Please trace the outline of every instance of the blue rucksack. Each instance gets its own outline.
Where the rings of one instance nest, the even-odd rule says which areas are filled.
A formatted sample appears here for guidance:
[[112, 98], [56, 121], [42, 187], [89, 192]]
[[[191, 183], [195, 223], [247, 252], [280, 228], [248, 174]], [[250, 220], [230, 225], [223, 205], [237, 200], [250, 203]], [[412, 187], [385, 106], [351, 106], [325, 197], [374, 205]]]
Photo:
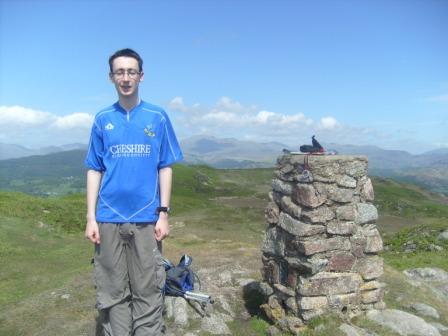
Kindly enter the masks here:
[[174, 266], [168, 259], [164, 259], [164, 263], [166, 274], [166, 281], [164, 289], [165, 295], [172, 296], [184, 296], [186, 292], [194, 290], [194, 282], [196, 277], [190, 266], [192, 262], [192, 258], [186, 254], [181, 257], [178, 265]]

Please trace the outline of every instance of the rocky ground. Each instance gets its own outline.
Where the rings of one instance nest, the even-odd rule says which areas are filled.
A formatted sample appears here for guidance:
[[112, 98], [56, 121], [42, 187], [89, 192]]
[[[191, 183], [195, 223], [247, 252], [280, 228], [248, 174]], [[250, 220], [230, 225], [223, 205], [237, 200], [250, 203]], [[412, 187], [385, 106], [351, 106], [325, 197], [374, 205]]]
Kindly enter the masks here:
[[[382, 281], [387, 284], [386, 295], [387, 309], [380, 311], [371, 311], [364, 317], [345, 320], [337, 316], [318, 322], [313, 322], [309, 328], [297, 328], [294, 333], [282, 333], [277, 326], [271, 326], [264, 322], [262, 330], [253, 330], [247, 326], [259, 312], [256, 308], [262, 296], [263, 288], [260, 284], [260, 263], [256, 256], [258, 252], [254, 249], [249, 252], [242, 248], [233, 250], [233, 256], [222, 256], [218, 264], [213, 257], [207, 262], [199, 252], [195, 267], [202, 284], [200, 291], [211, 295], [216, 303], [203, 308], [182, 298], [166, 297], [165, 317], [168, 336], [240, 335], [296, 335], [367, 336], [402, 335], [429, 336], [448, 335], [448, 272], [435, 268], [423, 268], [409, 269], [403, 272], [386, 267]], [[72, 282], [63, 287], [46, 292], [19, 305], [0, 312], [0, 322], [18, 326], [15, 332], [4, 335], [44, 336], [63, 335], [72, 336], [102, 336], [96, 324], [97, 315], [94, 306], [94, 292], [90, 274], [86, 273], [78, 277]], [[26, 325], [22, 324], [25, 319], [30, 322]]]
[[[228, 267], [224, 265], [213, 269], [202, 269], [198, 272], [203, 280], [203, 290], [214, 297], [216, 302], [204, 310], [193, 304], [189, 303], [181, 298], [166, 298], [166, 316], [168, 328], [168, 335], [202, 335], [206, 334], [215, 335], [233, 335], [227, 324], [233, 320], [246, 320], [250, 318], [250, 309], [244, 307], [243, 292], [252, 296], [264, 294], [259, 282], [251, 278], [247, 270], [239, 265]], [[366, 314], [366, 318], [375, 324], [383, 326], [387, 330], [385, 335], [402, 335], [429, 336], [448, 335], [448, 327], [437, 321], [441, 318], [440, 313], [432, 306], [423, 302], [416, 301], [407, 307], [412, 312], [396, 309], [373, 310]], [[444, 301], [448, 299], [448, 273], [440, 269], [432, 268], [420, 268], [403, 271], [404, 279], [417, 290], [420, 286], [431, 290], [437, 298]], [[356, 326], [350, 321], [343, 321], [338, 328], [338, 335], [357, 336], [378, 335], [374, 331]], [[267, 335], [281, 335], [280, 330], [275, 326], [270, 326], [267, 331]], [[298, 335], [307, 332], [305, 327], [300, 330], [290, 333]]]

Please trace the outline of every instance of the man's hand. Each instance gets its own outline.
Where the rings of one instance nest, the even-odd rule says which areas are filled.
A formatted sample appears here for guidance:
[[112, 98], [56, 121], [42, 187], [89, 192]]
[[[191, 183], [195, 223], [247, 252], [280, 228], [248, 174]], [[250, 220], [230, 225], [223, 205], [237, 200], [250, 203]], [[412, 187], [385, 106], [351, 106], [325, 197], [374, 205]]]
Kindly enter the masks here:
[[154, 229], [155, 233], [155, 237], [157, 241], [161, 241], [169, 235], [170, 229], [168, 221], [168, 214], [165, 212], [160, 212], [158, 221], [157, 222]]
[[91, 241], [96, 244], [100, 244], [100, 237], [98, 223], [95, 221], [97, 220], [88, 220], [86, 225], [85, 236], [85, 237]]

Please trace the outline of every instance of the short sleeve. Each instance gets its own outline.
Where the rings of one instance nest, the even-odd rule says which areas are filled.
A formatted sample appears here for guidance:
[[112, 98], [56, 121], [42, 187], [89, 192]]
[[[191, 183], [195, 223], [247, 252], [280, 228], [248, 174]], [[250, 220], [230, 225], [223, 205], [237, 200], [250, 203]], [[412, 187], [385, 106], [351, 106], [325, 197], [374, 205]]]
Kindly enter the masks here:
[[102, 132], [95, 121], [92, 126], [91, 134], [89, 143], [86, 158], [84, 163], [87, 168], [92, 169], [98, 171], [104, 171], [105, 169], [103, 162], [104, 145], [103, 142]]
[[160, 153], [158, 169], [163, 168], [171, 165], [183, 159], [183, 155], [180, 148], [178, 141], [175, 134], [171, 123], [168, 117], [165, 117], [162, 126], [162, 132]]

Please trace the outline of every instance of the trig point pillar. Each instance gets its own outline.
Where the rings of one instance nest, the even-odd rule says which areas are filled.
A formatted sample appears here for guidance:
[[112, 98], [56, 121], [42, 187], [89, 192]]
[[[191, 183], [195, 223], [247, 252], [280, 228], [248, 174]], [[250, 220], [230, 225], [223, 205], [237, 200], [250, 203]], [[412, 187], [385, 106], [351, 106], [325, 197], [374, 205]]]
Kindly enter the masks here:
[[381, 309], [385, 307], [383, 300], [383, 284], [377, 280], [383, 273], [383, 259], [377, 255], [383, 248], [382, 240], [376, 226], [378, 215], [376, 207], [373, 205], [374, 193], [371, 181], [367, 175], [368, 160], [365, 156], [285, 154], [279, 158], [270, 196], [270, 201], [265, 212], [268, 225], [262, 247], [262, 274], [268, 302], [262, 306], [268, 317], [281, 326], [304, 323], [317, 316], [329, 312], [336, 312], [350, 317], [370, 309]]

